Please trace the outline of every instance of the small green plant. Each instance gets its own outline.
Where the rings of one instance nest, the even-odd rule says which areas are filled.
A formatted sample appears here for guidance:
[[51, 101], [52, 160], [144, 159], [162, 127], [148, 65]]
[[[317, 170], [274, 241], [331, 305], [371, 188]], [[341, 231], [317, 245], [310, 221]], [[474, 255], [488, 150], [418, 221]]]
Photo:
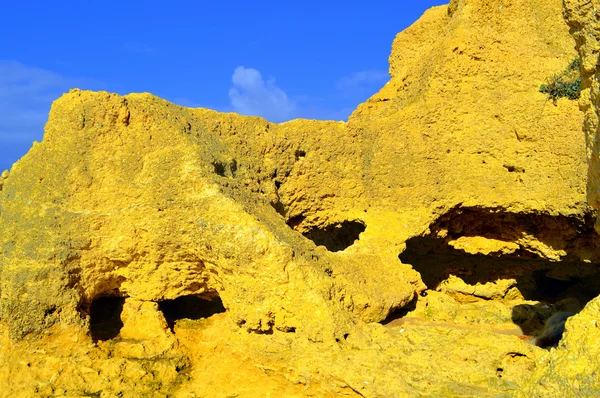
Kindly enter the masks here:
[[556, 74], [549, 78], [546, 84], [542, 84], [539, 89], [540, 92], [545, 94], [556, 103], [559, 98], [565, 97], [571, 100], [579, 99], [581, 91], [581, 87], [582, 81], [580, 73], [580, 60], [577, 58], [571, 62], [567, 68], [563, 72]]

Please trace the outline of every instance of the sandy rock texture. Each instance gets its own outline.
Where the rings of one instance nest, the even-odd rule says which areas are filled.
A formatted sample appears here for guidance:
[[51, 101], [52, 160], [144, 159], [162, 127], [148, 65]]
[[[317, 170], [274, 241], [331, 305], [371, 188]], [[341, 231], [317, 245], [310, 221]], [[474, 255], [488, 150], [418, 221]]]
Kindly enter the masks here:
[[[531, 396], [600, 396], [600, 365], [598, 361], [600, 337], [600, 298], [595, 298], [578, 314], [570, 318], [565, 325], [565, 336], [557, 348], [541, 359], [536, 371], [523, 390], [520, 395], [524, 397]], [[589, 203], [596, 209], [600, 208], [599, 184], [600, 168], [598, 153], [598, 113], [600, 109], [598, 56], [600, 52], [600, 34], [599, 27], [600, 3], [592, 1], [564, 0], [564, 16], [570, 27], [581, 61], [581, 70], [583, 81], [583, 89], [580, 101], [580, 108], [585, 114], [583, 129], [585, 134], [589, 169], [587, 193]]]
[[[346, 256], [316, 249], [314, 244], [288, 226], [269, 200], [278, 200], [274, 180], [277, 173], [289, 173], [296, 149], [281, 149], [291, 143], [265, 121], [225, 114], [213, 121], [213, 112], [180, 108], [147, 94], [133, 94], [123, 98], [116, 95], [74, 91], [54, 103], [44, 140], [14, 167], [3, 190], [3, 235], [16, 245], [4, 248], [2, 317], [7, 320], [14, 338], [38, 332], [57, 322], [85, 324], [85, 315], [95, 298], [112, 295], [156, 302], [193, 294], [210, 300], [220, 296], [236, 324], [251, 331], [265, 333], [280, 330], [305, 333], [318, 341], [345, 335], [353, 312], [366, 322], [383, 320], [390, 311], [409, 302], [419, 287], [417, 273], [398, 263], [369, 253]], [[374, 275], [362, 264], [366, 262], [379, 271]], [[329, 122], [330, 130], [339, 130], [339, 123]], [[268, 160], [276, 156], [284, 158], [280, 163]]]
[[[587, 158], [584, 120], [576, 100], [551, 101], [538, 87], [578, 57], [559, 0], [453, 0], [449, 5], [432, 8], [394, 40], [390, 57], [390, 82], [352, 113], [348, 122], [295, 120], [275, 125], [263, 119], [180, 107], [148, 94], [120, 95], [73, 90], [53, 103], [43, 140], [0, 178], [0, 383], [2, 396], [324, 397], [507, 396], [543, 394], [547, 379], [558, 386], [576, 373], [555, 364], [593, 330], [582, 326], [593, 313], [600, 290], [600, 238], [594, 229], [595, 211], [587, 204]], [[568, 307], [579, 313], [568, 320], [566, 336], [557, 349], [544, 350], [528, 342], [551, 315]], [[594, 379], [581, 379], [582, 389]]]
[[585, 1], [569, 0], [564, 0], [564, 16], [570, 27], [570, 31], [575, 41], [577, 50], [581, 60], [581, 70], [584, 87], [579, 105], [585, 116], [583, 129], [586, 140], [587, 155], [589, 166], [588, 193], [588, 202], [596, 209], [600, 207], [600, 180], [599, 176], [600, 170], [598, 151], [598, 128], [599, 124], [598, 109], [600, 102], [600, 87], [598, 77], [598, 59], [600, 52], [600, 36], [598, 18], [600, 11], [600, 4], [594, 0]]

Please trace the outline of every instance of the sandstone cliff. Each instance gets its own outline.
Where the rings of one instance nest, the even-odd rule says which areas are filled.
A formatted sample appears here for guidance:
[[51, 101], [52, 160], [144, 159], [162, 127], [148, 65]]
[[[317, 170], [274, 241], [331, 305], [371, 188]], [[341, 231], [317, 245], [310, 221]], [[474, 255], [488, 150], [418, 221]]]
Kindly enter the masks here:
[[[567, 323], [566, 335], [557, 350], [553, 350], [543, 359], [531, 380], [526, 384], [521, 395], [530, 397], [532, 393], [547, 396], [600, 396], [600, 361], [598, 363], [600, 335], [599, 319], [600, 315], [600, 298], [597, 297], [586, 306], [584, 310]], [[581, 61], [581, 69], [583, 80], [583, 89], [580, 102], [580, 108], [585, 114], [583, 127], [587, 151], [588, 167], [588, 178], [587, 195], [588, 201], [595, 209], [599, 209], [600, 166], [598, 154], [598, 116], [600, 109], [600, 94], [598, 59], [600, 47], [599, 21], [600, 5], [597, 1], [564, 0], [564, 16], [570, 27]], [[596, 231], [599, 224], [596, 220]]]
[[[577, 346], [574, 336], [591, 336], [581, 322], [594, 314], [595, 300], [567, 323], [567, 338], [552, 352], [522, 340], [539, 331], [546, 318], [574, 302], [578, 310], [600, 293], [600, 243], [586, 195], [587, 173], [584, 115], [572, 99], [550, 101], [539, 86], [578, 57], [559, 0], [454, 0], [448, 5], [433, 8], [395, 39], [390, 57], [390, 82], [352, 114], [347, 123], [303, 120], [274, 124], [263, 119], [180, 107], [148, 94], [117, 95], [73, 90], [53, 103], [43, 140], [1, 177], [0, 190], [0, 317], [4, 335], [0, 348], [0, 383], [6, 396], [338, 396], [512, 396], [519, 393], [544, 394], [548, 380], [572, 380], [573, 370], [555, 371], [555, 356]], [[597, 379], [595, 375], [581, 380], [584, 388]]]

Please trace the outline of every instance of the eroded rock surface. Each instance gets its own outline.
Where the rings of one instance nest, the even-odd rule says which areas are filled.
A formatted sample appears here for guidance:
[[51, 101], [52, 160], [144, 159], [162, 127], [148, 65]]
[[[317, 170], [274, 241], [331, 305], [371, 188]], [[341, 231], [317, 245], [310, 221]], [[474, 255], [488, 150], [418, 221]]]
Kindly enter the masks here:
[[[551, 350], [538, 366], [533, 376], [522, 391], [521, 396], [598, 396], [600, 392], [600, 362], [598, 362], [598, 349], [600, 341], [600, 328], [598, 324], [600, 317], [599, 297], [597, 297], [586, 305], [580, 313], [569, 318], [566, 323], [564, 337], [556, 350]], [[580, 108], [585, 113], [584, 128], [589, 168], [587, 194], [589, 203], [596, 209], [600, 208], [599, 196], [600, 178], [600, 166], [598, 154], [598, 116], [600, 108], [598, 55], [600, 51], [600, 39], [599, 28], [600, 2], [594, 1], [564, 0], [564, 15], [571, 29], [581, 61], [581, 70], [583, 81], [583, 88], [580, 101]], [[595, 228], [598, 230], [598, 221]]]
[[565, 345], [577, 346], [578, 323], [591, 313], [600, 290], [600, 241], [594, 226], [595, 213], [586, 202], [587, 169], [583, 117], [575, 100], [551, 101], [538, 86], [577, 57], [559, 0], [457, 1], [433, 9], [395, 38], [390, 59], [390, 82], [352, 114], [348, 122], [296, 120], [276, 125], [259, 118], [179, 107], [148, 94], [117, 95], [74, 90], [54, 102], [43, 139], [0, 180], [0, 270], [2, 341], [0, 348], [0, 381], [7, 396], [262, 396], [506, 396], [541, 391], [535, 380], [550, 378], [553, 356], [565, 346], [549, 352], [527, 342], [569, 299], [588, 306], [568, 321]]

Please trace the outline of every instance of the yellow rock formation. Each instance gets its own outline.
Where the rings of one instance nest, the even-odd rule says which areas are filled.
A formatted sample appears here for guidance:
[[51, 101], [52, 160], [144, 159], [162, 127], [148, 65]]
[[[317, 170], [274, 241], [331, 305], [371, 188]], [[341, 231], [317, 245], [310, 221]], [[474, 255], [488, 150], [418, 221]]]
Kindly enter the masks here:
[[[565, 98], [553, 101], [538, 91], [541, 83], [570, 64], [577, 55], [559, 0], [454, 0], [448, 5], [433, 8], [394, 40], [390, 61], [390, 81], [343, 122], [296, 120], [276, 125], [263, 119], [180, 107], [148, 94], [119, 95], [73, 90], [54, 102], [42, 141], [0, 178], [0, 332], [0, 396], [324, 397], [345, 395], [370, 397], [543, 395], [547, 386], [582, 374], [583, 365], [561, 368], [569, 349], [582, 349], [577, 340], [595, 342], [589, 324], [600, 289], [600, 241], [593, 227], [595, 215], [586, 202], [587, 169], [583, 117], [576, 102]], [[558, 349], [545, 350], [526, 342], [565, 301], [576, 300], [587, 307], [567, 321], [567, 334]], [[589, 361], [598, 368], [597, 355], [590, 351]], [[584, 389], [596, 376], [582, 377]]]
[[[597, 297], [586, 305], [580, 313], [570, 318], [566, 324], [565, 336], [557, 348], [541, 359], [533, 376], [526, 384], [519, 395], [524, 397], [535, 396], [583, 396], [590, 397], [600, 395], [600, 365], [599, 359], [600, 335], [600, 298]], [[585, 133], [589, 171], [587, 194], [589, 203], [596, 209], [600, 208], [600, 163], [598, 155], [598, 113], [600, 109], [600, 92], [598, 58], [600, 47], [599, 21], [600, 3], [596, 1], [564, 0], [564, 15], [571, 29], [581, 61], [581, 69], [583, 80], [583, 90], [581, 94], [580, 107], [585, 114], [583, 128]], [[595, 227], [598, 231], [598, 221]]]

